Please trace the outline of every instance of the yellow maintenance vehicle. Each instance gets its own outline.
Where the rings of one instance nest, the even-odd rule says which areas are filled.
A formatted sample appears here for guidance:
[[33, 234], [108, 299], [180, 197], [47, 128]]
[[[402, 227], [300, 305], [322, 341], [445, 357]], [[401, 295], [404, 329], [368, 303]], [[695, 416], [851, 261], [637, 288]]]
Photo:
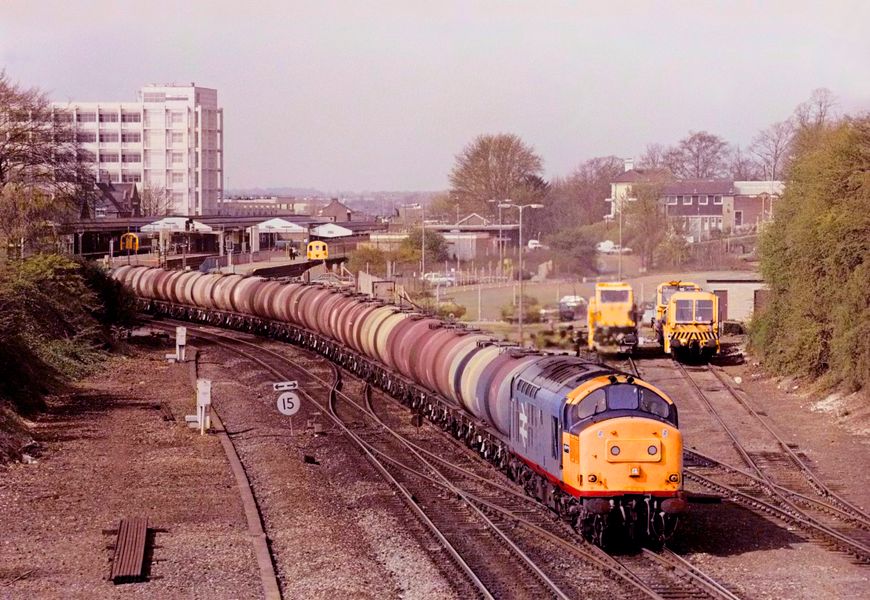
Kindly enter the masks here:
[[630, 352], [638, 345], [638, 334], [637, 330], [638, 320], [637, 310], [631, 286], [623, 282], [596, 283], [594, 295], [589, 300], [587, 313], [588, 345], [589, 350], [605, 353]]

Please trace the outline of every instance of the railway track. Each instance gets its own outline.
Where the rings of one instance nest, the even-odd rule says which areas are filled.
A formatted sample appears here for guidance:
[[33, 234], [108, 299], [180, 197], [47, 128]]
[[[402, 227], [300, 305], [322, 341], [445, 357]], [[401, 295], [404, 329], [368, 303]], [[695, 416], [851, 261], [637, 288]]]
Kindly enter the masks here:
[[[682, 559], [666, 550], [661, 553], [644, 550], [645, 560], [659, 563], [658, 572], [648, 570], [643, 574], [656, 580], [651, 583], [636, 574], [628, 563], [636, 560], [630, 556], [615, 557], [588, 543], [510, 481], [494, 482], [490, 466], [436, 428], [431, 431], [443, 440], [435, 453], [401, 431], [402, 418], [393, 411], [400, 408], [407, 422], [407, 409], [385, 394], [375, 400], [369, 385], [356, 380], [357, 391], [343, 394], [342, 372], [331, 361], [328, 368], [306, 365], [244, 339], [215, 332], [194, 331], [191, 335], [201, 337], [247, 358], [279, 377], [287, 376], [287, 368], [329, 391], [329, 400], [325, 405], [303, 390], [363, 452], [379, 473], [399, 491], [409, 508], [425, 524], [467, 578], [470, 586], [482, 597], [538, 597], [542, 595], [561, 598], [587, 594], [601, 584], [601, 571], [628, 591], [628, 597], [675, 598], [737, 598], [732, 592]], [[566, 568], [566, 552], [580, 561], [574, 568]], [[239, 349], [239, 344], [256, 350], [257, 354]]]
[[[684, 456], [695, 466], [684, 469], [686, 478], [735, 502], [799, 528], [816, 541], [850, 554], [861, 564], [870, 564], [870, 515], [832, 490], [726, 379], [713, 367], [706, 365], [688, 368], [675, 360], [671, 365], [688, 383], [697, 397], [727, 435], [734, 449], [749, 470], [741, 469], [696, 452], [686, 451]], [[737, 418], [725, 419], [711, 394], [723, 394], [744, 409], [748, 421], [742, 422], [741, 432], [752, 428], [751, 442], [755, 446], [750, 448], [731, 423]], [[635, 374], [640, 375], [636, 364], [629, 358], [629, 365]]]

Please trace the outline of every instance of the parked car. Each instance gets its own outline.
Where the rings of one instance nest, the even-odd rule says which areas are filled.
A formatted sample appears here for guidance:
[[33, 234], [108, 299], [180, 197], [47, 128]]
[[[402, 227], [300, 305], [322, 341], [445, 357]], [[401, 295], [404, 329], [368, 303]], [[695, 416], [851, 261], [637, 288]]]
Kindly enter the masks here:
[[527, 248], [530, 250], [542, 249], [546, 249], [546, 245], [545, 247], [539, 240], [535, 239], [532, 239], [528, 241]]
[[423, 278], [426, 282], [432, 285], [448, 287], [456, 285], [456, 281], [453, 275], [432, 272], [424, 274]]

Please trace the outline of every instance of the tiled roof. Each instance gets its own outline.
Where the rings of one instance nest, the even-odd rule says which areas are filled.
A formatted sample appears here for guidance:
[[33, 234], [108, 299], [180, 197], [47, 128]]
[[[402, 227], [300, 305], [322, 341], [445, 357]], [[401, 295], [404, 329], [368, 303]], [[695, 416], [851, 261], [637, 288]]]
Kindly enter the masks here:
[[670, 180], [674, 178], [671, 173], [665, 169], [632, 169], [621, 173], [612, 180], [612, 183], [628, 183], [649, 182], [659, 180]]
[[735, 193], [734, 188], [734, 182], [731, 180], [678, 180], [667, 184], [662, 191], [663, 195], [684, 195], [699, 194], [732, 195]]

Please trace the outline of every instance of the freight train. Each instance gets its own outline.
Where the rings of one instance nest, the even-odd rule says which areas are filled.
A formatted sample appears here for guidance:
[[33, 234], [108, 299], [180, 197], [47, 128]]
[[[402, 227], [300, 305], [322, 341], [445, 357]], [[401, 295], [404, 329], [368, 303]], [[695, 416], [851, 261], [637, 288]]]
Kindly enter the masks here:
[[664, 392], [633, 376], [581, 358], [537, 352], [500, 342], [485, 333], [331, 287], [240, 276], [122, 266], [112, 274], [139, 297], [145, 308], [163, 314], [238, 327], [272, 335], [318, 351], [424, 413], [437, 424], [461, 438], [567, 520], [592, 541], [603, 545], [614, 539], [657, 543], [669, 538], [687, 505], [682, 480], [682, 442], [676, 406]]

